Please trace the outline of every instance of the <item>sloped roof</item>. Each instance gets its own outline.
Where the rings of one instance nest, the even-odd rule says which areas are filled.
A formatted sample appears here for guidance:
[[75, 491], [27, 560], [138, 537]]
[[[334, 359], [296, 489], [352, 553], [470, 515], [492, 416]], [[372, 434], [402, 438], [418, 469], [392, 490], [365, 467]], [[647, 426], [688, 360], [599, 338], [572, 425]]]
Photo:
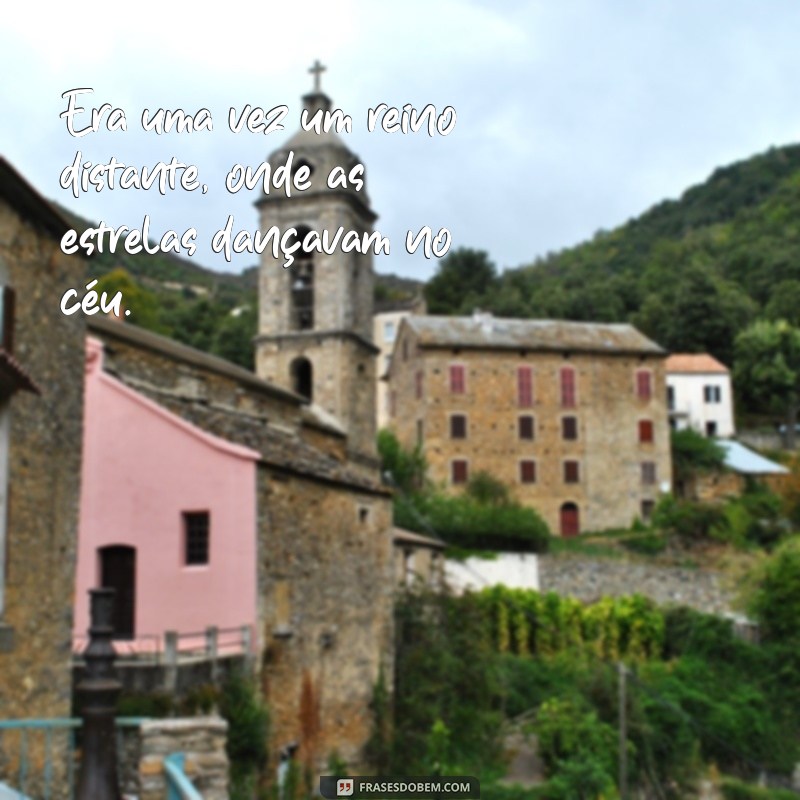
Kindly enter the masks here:
[[409, 316], [403, 321], [417, 334], [419, 347], [442, 347], [484, 349], [519, 349], [545, 351], [579, 351], [595, 353], [629, 353], [661, 355], [666, 353], [663, 349], [629, 324], [590, 323], [558, 320], [496, 318], [492, 314], [480, 312], [468, 317], [428, 316]]
[[667, 373], [691, 373], [714, 374], [729, 374], [728, 368], [709, 354], [705, 353], [703, 354], [672, 354], [666, 359], [665, 368]]
[[52, 204], [36, 191], [33, 187], [4, 157], [0, 156], [0, 196], [5, 198], [23, 217], [40, 226], [56, 239], [60, 239], [72, 226], [63, 216]]
[[431, 549], [443, 550], [447, 547], [443, 541], [426, 536], [397, 527], [392, 528], [393, 541], [397, 544], [406, 544], [430, 548]]
[[731, 440], [718, 440], [717, 442], [725, 451], [725, 466], [734, 471], [746, 475], [788, 474], [789, 470], [785, 467], [768, 459], [753, 451], [738, 442]]

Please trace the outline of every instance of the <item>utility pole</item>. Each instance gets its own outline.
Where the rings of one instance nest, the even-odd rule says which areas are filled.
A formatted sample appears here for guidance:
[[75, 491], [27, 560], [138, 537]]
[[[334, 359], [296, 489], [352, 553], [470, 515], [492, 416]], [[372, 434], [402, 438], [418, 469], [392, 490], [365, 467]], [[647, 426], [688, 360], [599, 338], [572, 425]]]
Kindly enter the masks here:
[[626, 678], [627, 672], [624, 662], [618, 662], [619, 690], [619, 787], [621, 800], [628, 800], [628, 779], [627, 756], [627, 729], [626, 706]]

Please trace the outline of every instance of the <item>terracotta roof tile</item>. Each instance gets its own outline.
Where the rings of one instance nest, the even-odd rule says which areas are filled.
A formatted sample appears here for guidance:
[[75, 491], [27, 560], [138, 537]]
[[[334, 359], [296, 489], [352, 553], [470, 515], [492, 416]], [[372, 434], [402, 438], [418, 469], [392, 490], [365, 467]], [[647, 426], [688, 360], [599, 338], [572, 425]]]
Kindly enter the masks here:
[[665, 366], [667, 373], [701, 373], [706, 374], [710, 373], [725, 374], [729, 373], [728, 368], [707, 353], [702, 354], [672, 354], [666, 359]]

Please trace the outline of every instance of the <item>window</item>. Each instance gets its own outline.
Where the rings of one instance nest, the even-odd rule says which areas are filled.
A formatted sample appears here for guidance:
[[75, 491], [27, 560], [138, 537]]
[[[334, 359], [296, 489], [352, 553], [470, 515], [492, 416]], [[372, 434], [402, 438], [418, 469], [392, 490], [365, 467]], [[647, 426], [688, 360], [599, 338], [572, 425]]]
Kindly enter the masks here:
[[641, 369], [636, 371], [636, 393], [639, 400], [650, 400], [652, 396], [652, 372], [648, 369]]
[[527, 408], [533, 405], [532, 368], [528, 366], [520, 366], [517, 371], [518, 404], [520, 408]]
[[423, 395], [424, 376], [424, 372], [420, 370], [416, 372], [415, 379], [415, 387], [416, 399], [422, 399]]
[[529, 415], [523, 415], [518, 418], [518, 434], [520, 440], [534, 440], [534, 417]]
[[209, 511], [201, 512], [184, 512], [185, 556], [184, 560], [186, 565], [204, 565], [209, 563], [209, 530], [210, 526]]
[[527, 484], [536, 483], [536, 462], [532, 460], [522, 460], [520, 463], [520, 482]]
[[721, 403], [721, 386], [707, 385], [704, 388], [704, 399], [705, 403], [712, 404]]
[[650, 499], [646, 499], [641, 501], [641, 517], [644, 522], [650, 521], [655, 509], [655, 501]]
[[715, 437], [717, 434], [717, 421], [707, 421], [705, 424], [705, 431], [707, 437]]
[[653, 462], [641, 462], [641, 481], [643, 485], [654, 485], [656, 482], [656, 464]]
[[650, 420], [640, 420], [638, 424], [639, 440], [640, 443], [652, 443], [654, 440], [654, 433], [653, 422]]
[[383, 334], [384, 342], [388, 344], [394, 342], [396, 333], [396, 327], [394, 321], [384, 321]]
[[575, 407], [576, 403], [575, 372], [574, 368], [570, 367], [561, 367], [560, 374], [561, 405], [566, 408], [570, 408]]
[[465, 415], [459, 414], [455, 414], [450, 417], [450, 435], [451, 439], [465, 439], [467, 434], [467, 419]]
[[463, 394], [465, 391], [465, 367], [462, 365], [450, 365], [449, 371], [450, 387], [450, 392], [454, 394]]
[[579, 472], [579, 462], [574, 460], [564, 461], [564, 483], [578, 483], [580, 479]]
[[311, 400], [313, 396], [313, 366], [309, 359], [301, 356], [292, 361], [290, 367], [290, 373], [292, 388], [298, 394]]
[[675, 391], [673, 386], [667, 386], [667, 402], [669, 411], [675, 411]]
[[562, 439], [570, 441], [573, 440], [577, 440], [578, 436], [578, 427], [577, 418], [573, 416], [562, 417]]
[[0, 335], [3, 339], [0, 343], [5, 350], [9, 353], [13, 353], [13, 347], [15, 316], [15, 290], [9, 286], [2, 286], [0, 289]]
[[451, 478], [453, 484], [465, 484], [468, 480], [468, 462], [462, 458], [451, 462]]

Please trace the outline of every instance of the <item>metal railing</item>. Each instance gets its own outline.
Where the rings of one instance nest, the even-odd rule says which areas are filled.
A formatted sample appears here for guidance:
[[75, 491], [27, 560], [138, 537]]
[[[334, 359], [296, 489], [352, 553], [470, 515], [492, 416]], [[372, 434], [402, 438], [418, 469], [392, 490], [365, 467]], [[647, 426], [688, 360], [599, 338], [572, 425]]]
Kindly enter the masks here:
[[[53, 794], [54, 778], [54, 751], [57, 744], [55, 737], [59, 734], [66, 736], [66, 778], [69, 798], [74, 798], [75, 784], [77, 751], [75, 733], [82, 725], [82, 720], [78, 718], [41, 719], [0, 720], [0, 731], [5, 762], [10, 773], [16, 772], [16, 784], [14, 788], [24, 796], [29, 786], [36, 784], [38, 795], [43, 800], [50, 800]], [[117, 718], [117, 750], [119, 759], [124, 752], [123, 739], [124, 729], [138, 727], [147, 718], [131, 717]], [[43, 736], [43, 750], [39, 754], [43, 763], [41, 778], [32, 774], [34, 766], [30, 751], [36, 743], [30, 740]], [[15, 754], [7, 741], [7, 736], [17, 734], [18, 746]], [[4, 776], [9, 781], [15, 780], [11, 773]]]
[[175, 753], [166, 757], [164, 761], [164, 767], [167, 783], [167, 800], [203, 800], [201, 796], [184, 771], [184, 765], [185, 759], [183, 753]]
[[[203, 631], [191, 632], [166, 631], [163, 635], [153, 634], [142, 634], [131, 640], [114, 640], [113, 645], [118, 657], [116, 664], [123, 665], [134, 663], [173, 666], [181, 662], [195, 660], [210, 660], [231, 655], [249, 654], [252, 648], [252, 629], [249, 624], [235, 627], [221, 628], [211, 625]], [[73, 659], [79, 662], [88, 643], [88, 637], [76, 636], [73, 640]]]

